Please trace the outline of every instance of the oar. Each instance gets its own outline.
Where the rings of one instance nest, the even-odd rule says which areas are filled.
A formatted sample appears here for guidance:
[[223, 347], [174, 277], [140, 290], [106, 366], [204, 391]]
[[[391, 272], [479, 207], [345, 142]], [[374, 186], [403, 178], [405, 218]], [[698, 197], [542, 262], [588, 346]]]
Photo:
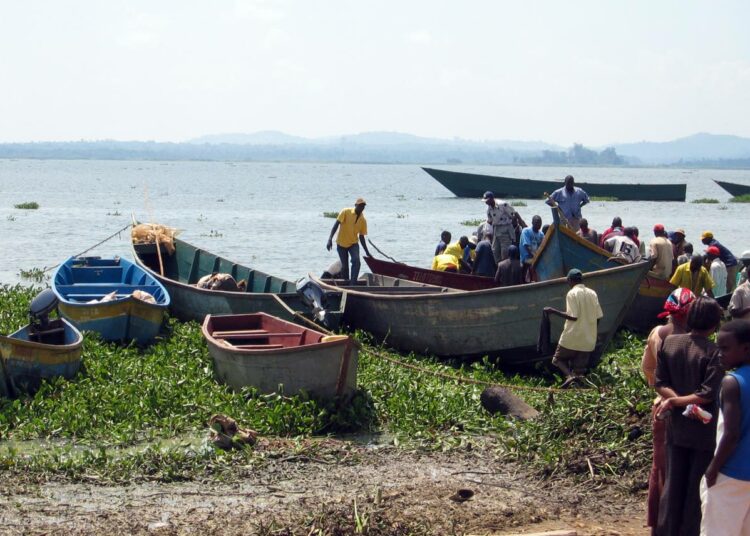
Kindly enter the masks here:
[[380, 254], [389, 259], [395, 263], [400, 264], [404, 264], [390, 256], [386, 254], [381, 250], [373, 243], [371, 239], [367, 238], [368, 241]]

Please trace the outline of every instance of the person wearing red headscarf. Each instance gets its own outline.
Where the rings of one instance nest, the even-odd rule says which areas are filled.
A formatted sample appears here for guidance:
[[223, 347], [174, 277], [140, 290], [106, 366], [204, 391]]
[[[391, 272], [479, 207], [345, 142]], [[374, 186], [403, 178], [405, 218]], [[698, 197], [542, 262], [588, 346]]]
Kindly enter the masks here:
[[[664, 339], [669, 335], [687, 333], [687, 313], [690, 305], [695, 299], [693, 292], [685, 288], [678, 288], [669, 295], [664, 305], [664, 311], [657, 316], [661, 318], [668, 318], [667, 324], [654, 327], [649, 335], [642, 359], [642, 370], [649, 386], [654, 388], [658, 351]], [[666, 421], [653, 418], [653, 451], [652, 466], [649, 479], [647, 506], [647, 525], [654, 531], [657, 524], [659, 503], [663, 488], [666, 474]], [[652, 412], [653, 417], [661, 401], [661, 397], [657, 395], [653, 405]]]

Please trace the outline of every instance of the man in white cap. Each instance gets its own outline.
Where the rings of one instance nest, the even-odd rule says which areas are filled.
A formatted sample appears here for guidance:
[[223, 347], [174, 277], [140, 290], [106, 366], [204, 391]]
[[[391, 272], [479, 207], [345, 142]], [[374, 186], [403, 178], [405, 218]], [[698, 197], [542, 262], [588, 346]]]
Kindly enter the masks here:
[[[344, 208], [339, 214], [331, 230], [326, 247], [329, 252], [332, 248], [333, 237], [338, 229], [337, 244], [337, 250], [341, 263], [341, 278], [350, 280], [350, 285], [355, 285], [358, 277], [361, 263], [360, 258], [358, 240], [361, 244], [367, 256], [371, 256], [368, 249], [365, 238], [367, 231], [367, 223], [363, 213], [366, 203], [364, 199], [360, 197], [355, 202], [354, 208]], [[349, 269], [349, 259], [351, 259], [351, 275]]]

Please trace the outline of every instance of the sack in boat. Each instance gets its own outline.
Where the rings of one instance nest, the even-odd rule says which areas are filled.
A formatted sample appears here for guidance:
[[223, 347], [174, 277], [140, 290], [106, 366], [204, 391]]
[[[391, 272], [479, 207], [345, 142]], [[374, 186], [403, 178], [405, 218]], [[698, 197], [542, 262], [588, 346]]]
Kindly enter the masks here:
[[114, 301], [117, 299], [117, 291], [112, 291], [111, 293], [107, 294], [100, 299], [94, 299], [87, 302], [85, 303], [89, 304], [104, 303]]
[[157, 304], [156, 299], [150, 293], [140, 290], [134, 290], [132, 294], [133, 298], [137, 299], [144, 302], [151, 304]]
[[246, 287], [245, 281], [242, 281], [238, 284], [234, 278], [229, 274], [216, 272], [209, 275], [204, 276], [194, 285], [198, 288], [213, 290], [218, 290], [234, 292], [243, 292]]
[[131, 239], [134, 244], [156, 244], [158, 240], [159, 245], [164, 245], [170, 255], [175, 253], [174, 238], [177, 233], [177, 229], [158, 224], [144, 223], [134, 226], [131, 232]]
[[255, 430], [239, 428], [236, 421], [230, 417], [222, 414], [215, 414], [209, 419], [210, 435], [210, 440], [215, 446], [224, 450], [239, 448], [245, 445], [254, 445], [257, 441], [258, 434]]

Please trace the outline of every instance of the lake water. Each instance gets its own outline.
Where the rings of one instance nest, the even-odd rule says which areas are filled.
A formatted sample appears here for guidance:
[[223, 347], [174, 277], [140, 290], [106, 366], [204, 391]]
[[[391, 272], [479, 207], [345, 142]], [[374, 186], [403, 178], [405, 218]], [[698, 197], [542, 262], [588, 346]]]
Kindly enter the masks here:
[[[181, 229], [181, 238], [202, 248], [278, 276], [295, 279], [310, 271], [319, 273], [336, 258], [324, 246], [334, 220], [323, 216], [323, 211], [337, 211], [364, 196], [370, 237], [384, 252], [404, 262], [428, 267], [442, 228], [450, 230], [455, 237], [475, 230], [459, 222], [485, 217], [485, 206], [480, 199], [458, 199], [415, 165], [380, 165], [296, 163], [0, 160], [0, 284], [20, 282], [19, 270], [52, 266], [88, 248], [130, 222], [132, 212], [140, 221], [154, 221]], [[619, 214], [626, 225], [638, 225], [642, 237], [650, 237], [653, 224], [659, 222], [671, 229], [685, 227], [689, 241], [698, 245], [701, 231], [708, 229], [737, 255], [750, 247], [747, 231], [748, 205], [725, 203], [730, 196], [711, 179], [750, 184], [750, 171], [709, 170], [479, 166], [433, 166], [470, 172], [537, 179], [561, 179], [570, 172], [581, 182], [687, 182], [688, 201], [704, 197], [720, 199], [721, 205], [666, 202], [594, 202], [582, 209], [592, 228], [601, 231]], [[91, 254], [130, 256], [129, 231], [94, 250]], [[536, 213], [549, 223], [552, 213], [542, 200], [527, 200], [527, 206], [516, 208], [528, 223]], [[13, 205], [32, 200], [40, 204], [39, 210], [16, 210]]]

